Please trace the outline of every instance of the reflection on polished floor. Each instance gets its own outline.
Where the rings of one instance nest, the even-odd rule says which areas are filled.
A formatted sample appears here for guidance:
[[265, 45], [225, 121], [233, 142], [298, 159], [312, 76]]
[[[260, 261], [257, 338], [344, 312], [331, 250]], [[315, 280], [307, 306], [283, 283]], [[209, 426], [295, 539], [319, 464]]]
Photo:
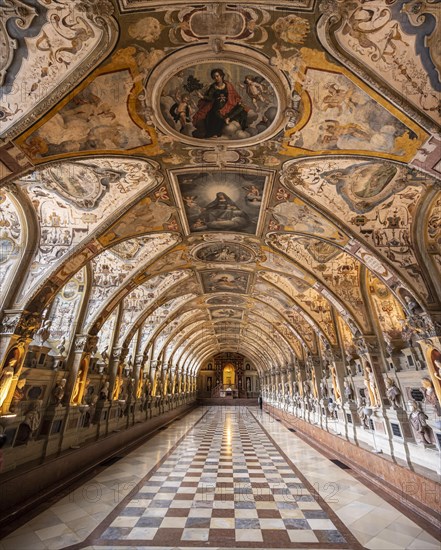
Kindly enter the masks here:
[[347, 549], [367, 548], [382, 550], [396, 549], [437, 550], [441, 544], [415, 523], [352, 476], [350, 471], [342, 470], [268, 415], [251, 407], [214, 407], [209, 409], [199, 408], [166, 429], [9, 535], [0, 544], [2, 550], [77, 548], [168, 548], [284, 548]]

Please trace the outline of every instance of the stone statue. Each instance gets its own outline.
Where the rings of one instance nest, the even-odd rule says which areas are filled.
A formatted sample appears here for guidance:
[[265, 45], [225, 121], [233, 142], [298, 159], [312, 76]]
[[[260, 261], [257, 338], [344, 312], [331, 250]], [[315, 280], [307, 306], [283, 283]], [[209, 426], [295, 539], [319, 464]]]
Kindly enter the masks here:
[[90, 400], [89, 404], [89, 408], [86, 412], [85, 416], [84, 427], [89, 427], [90, 425], [95, 423], [95, 416], [96, 404], [98, 400], [98, 395], [93, 395]]
[[364, 383], [367, 390], [368, 391], [370, 406], [375, 407], [380, 407], [380, 402], [376, 385], [375, 377], [372, 368], [369, 362], [365, 367], [365, 378]]
[[419, 314], [423, 311], [421, 307], [411, 295], [406, 293], [405, 295], [404, 293], [404, 301], [406, 302], [406, 306], [408, 310], [412, 315], [415, 314]]
[[388, 355], [391, 356], [393, 351], [393, 346], [392, 339], [389, 333], [385, 331], [383, 331], [383, 336], [386, 346], [386, 350]]
[[386, 394], [388, 398], [391, 402], [394, 408], [400, 407], [401, 393], [399, 389], [396, 385], [394, 380], [387, 376], [385, 380], [386, 388]]
[[132, 354], [130, 354], [128, 358], [124, 360], [123, 364], [123, 368], [125, 376], [129, 376], [133, 369], [132, 366]]
[[76, 379], [75, 380], [75, 385], [72, 391], [72, 395], [70, 399], [71, 404], [72, 403], [76, 403], [79, 395], [80, 395], [80, 389], [82, 382], [83, 375], [83, 371], [81, 370], [80, 370], [77, 375]]
[[133, 399], [134, 395], [135, 388], [134, 383], [135, 385], [135, 379], [130, 377], [127, 382], [126, 389], [126, 399], [130, 401]]
[[320, 398], [319, 397], [319, 395], [317, 387], [317, 381], [315, 371], [315, 369], [311, 369], [311, 379], [312, 391], [315, 398], [316, 399]]
[[109, 388], [110, 384], [109, 381], [105, 381], [101, 387], [99, 393], [99, 400], [100, 400], [104, 401], [108, 399], [109, 393]]
[[305, 379], [303, 382], [303, 395], [307, 398], [308, 398], [311, 392], [310, 383], [308, 379]]
[[428, 377], [423, 377], [421, 380], [423, 395], [424, 393], [425, 402], [433, 406], [435, 409], [438, 415], [441, 415], [441, 407], [433, 385], [432, 380]]
[[336, 402], [341, 402], [341, 396], [338, 384], [336, 366], [331, 366], [330, 369], [332, 385], [334, 393], [334, 397]]
[[331, 400], [328, 404], [327, 408], [331, 417], [331, 418], [336, 419], [338, 418], [338, 406], [336, 402], [332, 401]]
[[122, 374], [118, 374], [115, 379], [115, 383], [112, 397], [114, 401], [119, 400], [121, 397], [122, 388], [123, 384], [123, 379]]
[[25, 418], [18, 428], [17, 433], [15, 440], [15, 446], [27, 444], [32, 438], [38, 429], [41, 421], [40, 405], [36, 402], [33, 402], [25, 413]]
[[148, 410], [151, 406], [151, 400], [150, 400], [152, 389], [151, 383], [149, 379], [147, 379], [144, 386], [144, 399], [143, 408], [144, 410]]
[[329, 392], [328, 388], [327, 381], [325, 378], [322, 378], [321, 382], [320, 380], [320, 395], [322, 399], [325, 399], [329, 397]]
[[344, 393], [346, 400], [351, 401], [353, 400], [353, 390], [350, 382], [348, 379], [344, 379]]
[[431, 429], [427, 423], [428, 416], [421, 410], [418, 402], [414, 401], [412, 403], [412, 411], [409, 418], [411, 424], [415, 430], [420, 436], [421, 442], [428, 444], [432, 444]]
[[142, 399], [143, 395], [143, 391], [144, 379], [143, 372], [140, 372], [137, 386], [136, 391], [136, 399]]
[[15, 357], [11, 357], [8, 362], [1, 372], [0, 377], [0, 407], [2, 407], [7, 397], [12, 384], [13, 378], [18, 361]]
[[439, 380], [441, 380], [441, 361], [437, 356], [433, 361], [434, 372], [433, 373], [435, 377]]
[[66, 350], [66, 338], [64, 335], [57, 347], [57, 349], [58, 355], [63, 356]]
[[87, 404], [87, 391], [91, 381], [90, 378], [87, 378], [84, 384], [84, 389], [82, 399], [82, 404]]
[[60, 405], [65, 393], [66, 379], [64, 378], [58, 382], [54, 388], [53, 387], [52, 394], [53, 400], [56, 406]]
[[29, 439], [33, 437], [36, 432], [37, 431], [41, 421], [41, 416], [40, 407], [38, 403], [33, 403], [30, 407], [26, 413], [23, 423], [29, 427], [30, 433]]
[[357, 410], [358, 415], [362, 423], [363, 428], [368, 429], [370, 429], [368, 412], [368, 408], [366, 405], [366, 399], [362, 397], [360, 397], [359, 404], [359, 406]]
[[39, 329], [37, 330], [36, 335], [34, 341], [36, 345], [41, 346], [47, 341], [50, 336], [50, 332], [51, 320], [47, 320], [43, 321]]
[[156, 385], [156, 391], [155, 393], [156, 397], [162, 397], [163, 391], [163, 384], [161, 378], [158, 377]]
[[361, 336], [361, 332], [360, 331], [353, 320], [352, 319], [348, 317], [346, 320], [346, 322], [348, 325], [354, 337], [358, 337]]

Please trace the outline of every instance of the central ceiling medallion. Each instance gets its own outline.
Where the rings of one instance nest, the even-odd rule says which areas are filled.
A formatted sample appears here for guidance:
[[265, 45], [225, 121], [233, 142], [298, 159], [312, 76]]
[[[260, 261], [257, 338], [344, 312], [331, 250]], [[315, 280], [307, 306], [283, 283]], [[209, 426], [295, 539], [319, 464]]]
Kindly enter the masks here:
[[178, 77], [173, 76], [171, 80], [174, 84], [166, 83], [161, 95], [161, 113], [169, 126], [182, 134], [204, 140], [216, 138], [224, 140], [243, 140], [263, 132], [271, 125], [277, 112], [278, 102], [272, 85], [264, 76], [246, 66], [224, 61], [223, 62], [199, 63], [184, 69]]
[[[285, 119], [284, 112], [286, 107], [285, 94], [281, 79], [258, 54], [252, 54], [243, 48], [218, 54], [204, 47], [197, 53], [193, 47], [190, 52], [184, 51], [171, 56], [160, 63], [150, 77], [146, 89], [148, 98], [152, 105], [156, 123], [165, 133], [174, 135], [178, 140], [201, 146], [201, 142], [218, 142], [245, 145], [256, 143], [277, 133]], [[196, 64], [195, 59], [204, 59]]]

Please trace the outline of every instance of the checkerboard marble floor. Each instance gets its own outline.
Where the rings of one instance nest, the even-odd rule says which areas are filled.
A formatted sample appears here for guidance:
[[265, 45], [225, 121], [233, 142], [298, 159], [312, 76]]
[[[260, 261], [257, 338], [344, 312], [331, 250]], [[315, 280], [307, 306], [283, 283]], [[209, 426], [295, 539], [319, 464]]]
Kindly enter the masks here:
[[21, 527], [0, 542], [0, 550], [55, 549], [61, 548], [88, 549], [135, 548], [153, 550], [252, 548], [354, 549], [367, 548], [374, 550], [440, 550], [439, 542], [347, 472], [339, 468], [280, 424], [253, 408], [219, 407], [206, 411], [198, 409], [177, 422], [101, 473], [82, 487]]
[[318, 543], [327, 548], [345, 548], [358, 546], [344, 526], [337, 526], [335, 516], [319, 502], [314, 490], [299, 475], [277, 448], [253, 416], [241, 414], [233, 410], [222, 415], [213, 410], [195, 426], [159, 468], [138, 487], [115, 511], [96, 535], [99, 543], [112, 544], [124, 542], [128, 545], [150, 544], [156, 546], [174, 544], [188, 546], [203, 543], [205, 547], [213, 547], [296, 548], [307, 543]]

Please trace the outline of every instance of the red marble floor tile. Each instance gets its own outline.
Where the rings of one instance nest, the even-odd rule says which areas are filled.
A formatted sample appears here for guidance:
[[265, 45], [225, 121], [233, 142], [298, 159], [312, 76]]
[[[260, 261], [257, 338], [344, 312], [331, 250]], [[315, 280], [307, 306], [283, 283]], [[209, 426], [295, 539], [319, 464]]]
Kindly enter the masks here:
[[222, 509], [214, 508], [212, 511], [212, 517], [216, 517], [231, 518], [235, 517], [235, 510], [233, 509]]
[[165, 515], [167, 517], [187, 517], [189, 512], [189, 509], [185, 508], [170, 508]]
[[280, 530], [276, 529], [270, 530], [272, 529], [263, 529], [261, 531], [264, 543], [268, 544], [270, 547], [274, 547], [275, 542], [279, 548], [287, 547], [291, 547], [291, 542], [289, 536], [287, 532], [281, 529]]
[[175, 546], [177, 541], [181, 539], [183, 531], [183, 528], [159, 528], [152, 542], [157, 545], [161, 545], [162, 546], [167, 545], [171, 545]]
[[258, 518], [281, 519], [280, 511], [279, 510], [265, 509], [257, 509], [257, 512]]
[[235, 542], [235, 529], [210, 529], [209, 532], [209, 539], [208, 539], [210, 543], [223, 543], [221, 544], [229, 543], [234, 546]]

